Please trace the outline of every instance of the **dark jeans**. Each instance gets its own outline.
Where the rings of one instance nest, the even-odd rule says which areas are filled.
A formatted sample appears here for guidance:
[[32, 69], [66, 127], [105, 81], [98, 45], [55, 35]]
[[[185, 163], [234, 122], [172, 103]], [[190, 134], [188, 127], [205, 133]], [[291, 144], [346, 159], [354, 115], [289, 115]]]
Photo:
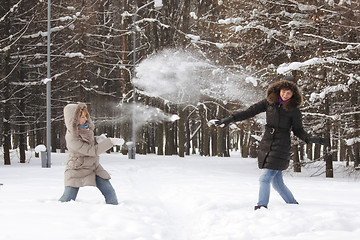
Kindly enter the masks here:
[[[118, 202], [116, 194], [114, 189], [111, 184], [109, 180], [104, 179], [98, 176], [96, 176], [96, 186], [101, 192], [104, 196], [105, 198], [106, 204], [109, 204], [118, 205]], [[63, 194], [59, 201], [63, 202], [67, 202], [73, 200], [75, 201], [76, 198], [79, 190], [79, 188], [74, 187], [66, 186]]]

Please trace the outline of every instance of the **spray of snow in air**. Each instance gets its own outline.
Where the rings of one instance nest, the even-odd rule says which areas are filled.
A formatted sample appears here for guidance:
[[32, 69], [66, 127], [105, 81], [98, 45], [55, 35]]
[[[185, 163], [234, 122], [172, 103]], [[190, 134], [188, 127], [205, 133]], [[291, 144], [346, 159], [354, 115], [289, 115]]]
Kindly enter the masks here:
[[133, 120], [132, 117], [134, 113], [135, 119], [134, 118], [135, 128], [137, 129], [143, 126], [148, 123], [169, 122], [173, 122], [179, 119], [178, 115], [164, 113], [161, 109], [154, 107], [144, 105], [140, 103], [132, 104], [133, 103], [129, 104], [122, 103], [117, 106], [118, 110], [122, 113], [118, 119], [117, 120], [122, 122], [131, 121]]
[[197, 104], [203, 97], [208, 98], [212, 98], [226, 102], [229, 101], [239, 101], [245, 103], [252, 103], [257, 100], [259, 95], [254, 87], [257, 86], [257, 79], [248, 75], [244, 72], [233, 72], [218, 66], [203, 58], [194, 53], [181, 50], [168, 49], [158, 53], [142, 61], [136, 68], [136, 76], [133, 81], [138, 90], [149, 96], [158, 97], [176, 104]]
[[[245, 105], [249, 105], [258, 100], [264, 94], [259, 94], [255, 88], [258, 84], [258, 79], [239, 71], [235, 73], [220, 67], [201, 57], [194, 53], [181, 50], [168, 49], [153, 55], [140, 63], [136, 69], [136, 77], [132, 80], [138, 91], [148, 96], [162, 98], [164, 101], [176, 104], [192, 105], [197, 105], [203, 99], [207, 99], [212, 98], [226, 103], [230, 101], [242, 102]], [[144, 125], [151, 122], [155, 123], [167, 121], [172, 122], [178, 120], [180, 116], [164, 113], [161, 109], [144, 105], [140, 103], [130, 104], [121, 103], [116, 108], [119, 114], [115, 121], [126, 122], [131, 121], [135, 123], [135, 127], [139, 128]]]

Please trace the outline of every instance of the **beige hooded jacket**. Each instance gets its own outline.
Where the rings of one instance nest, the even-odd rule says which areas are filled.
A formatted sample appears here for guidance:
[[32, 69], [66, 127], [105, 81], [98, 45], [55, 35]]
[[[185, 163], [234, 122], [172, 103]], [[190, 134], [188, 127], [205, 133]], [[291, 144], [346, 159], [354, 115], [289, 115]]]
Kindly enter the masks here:
[[78, 126], [81, 111], [88, 106], [82, 102], [77, 104], [68, 104], [64, 109], [64, 116], [65, 124], [67, 129], [65, 137], [66, 141], [66, 144], [69, 154], [67, 161], [64, 179], [65, 186], [77, 187], [90, 186], [96, 186], [96, 175], [104, 179], [110, 179], [110, 175], [108, 173], [99, 163], [99, 155], [105, 152], [113, 146], [109, 138], [97, 143], [94, 134], [94, 124], [90, 118], [87, 120], [90, 128], [82, 128]]

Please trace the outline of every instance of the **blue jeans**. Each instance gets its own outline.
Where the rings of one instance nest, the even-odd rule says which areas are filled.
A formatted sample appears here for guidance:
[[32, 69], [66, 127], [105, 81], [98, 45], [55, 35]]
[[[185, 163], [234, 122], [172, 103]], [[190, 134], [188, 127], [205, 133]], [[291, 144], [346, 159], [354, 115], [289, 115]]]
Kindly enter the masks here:
[[[106, 204], [109, 204], [118, 205], [118, 202], [116, 194], [114, 189], [111, 184], [109, 180], [104, 179], [98, 176], [96, 176], [96, 186], [101, 192], [104, 196], [105, 198]], [[75, 201], [76, 198], [79, 190], [79, 188], [67, 186], [66, 185], [63, 196], [58, 200], [62, 202], [67, 202], [73, 200]]]
[[258, 206], [267, 206], [269, 202], [270, 190], [270, 183], [272, 183], [273, 187], [280, 195], [284, 200], [286, 203], [291, 204], [298, 204], [290, 190], [287, 187], [284, 183], [283, 178], [282, 171], [278, 170], [264, 169], [262, 175], [260, 176], [260, 180], [259, 199]]

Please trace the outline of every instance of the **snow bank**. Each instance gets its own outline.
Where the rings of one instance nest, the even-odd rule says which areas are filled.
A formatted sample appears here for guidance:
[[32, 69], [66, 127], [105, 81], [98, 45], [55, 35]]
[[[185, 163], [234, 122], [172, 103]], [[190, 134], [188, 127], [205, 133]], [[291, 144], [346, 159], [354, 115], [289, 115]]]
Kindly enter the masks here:
[[112, 177], [111, 182], [115, 189], [120, 203], [118, 206], [106, 205], [100, 192], [95, 187], [85, 187], [80, 189], [77, 200], [69, 203], [61, 203], [57, 201], [63, 191], [63, 175], [67, 154], [52, 154], [52, 168], [41, 168], [39, 160], [28, 154], [29, 163], [21, 164], [16, 161], [16, 153], [12, 153], [12, 166], [0, 166], [0, 183], [5, 183], [0, 189], [0, 240], [18, 240], [29, 239], [46, 240], [50, 239], [59, 240], [92, 240], [96, 239], [117, 240], [200, 240], [336, 240], [340, 239], [353, 240], [358, 239], [360, 232], [360, 212], [356, 199], [360, 198], [359, 182], [351, 177], [341, 177], [335, 162], [335, 179], [327, 179], [323, 176], [308, 178], [310, 174], [319, 169], [303, 168], [303, 173], [284, 172], [284, 180], [300, 203], [299, 205], [286, 205], [272, 188], [271, 192], [269, 210], [254, 211], [252, 207], [256, 204], [258, 192], [258, 179], [260, 172], [257, 168], [256, 159], [242, 159], [236, 152], [229, 158], [191, 156], [183, 158], [175, 156], [137, 155], [136, 160], [130, 159], [123, 155], [114, 153], [101, 155], [100, 160], [104, 168], [108, 170]]

